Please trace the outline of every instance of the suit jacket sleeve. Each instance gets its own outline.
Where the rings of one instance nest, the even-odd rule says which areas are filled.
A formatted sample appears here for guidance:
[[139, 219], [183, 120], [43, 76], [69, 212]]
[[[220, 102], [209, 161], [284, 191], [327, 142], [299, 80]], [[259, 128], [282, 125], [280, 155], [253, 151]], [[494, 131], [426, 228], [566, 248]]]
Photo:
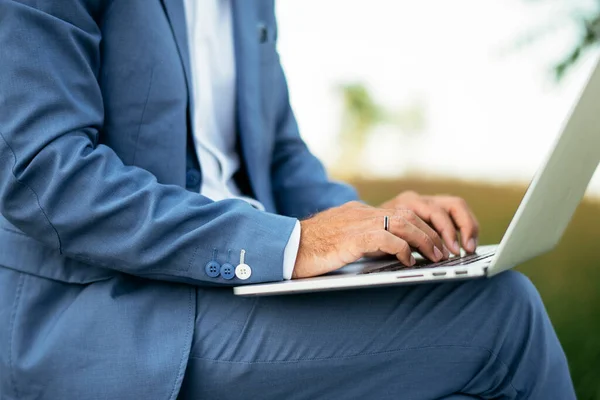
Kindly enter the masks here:
[[281, 214], [295, 217], [301, 219], [332, 207], [338, 206], [350, 201], [358, 200], [358, 195], [353, 188], [345, 184], [329, 180], [322, 164], [310, 151], [300, 136], [298, 126], [290, 104], [287, 84], [282, 67], [278, 65], [275, 86], [279, 91], [277, 104], [281, 105], [278, 111], [278, 122], [271, 170], [275, 201], [278, 210]]
[[[296, 219], [260, 212], [240, 200], [215, 202], [179, 187], [159, 184], [154, 176], [146, 170], [124, 165], [113, 150], [98, 143], [103, 124], [103, 99], [98, 83], [101, 34], [94, 17], [103, 8], [103, 2], [87, 0], [27, 1], [0, 0], [0, 207], [0, 211], [5, 218], [28, 235], [66, 256], [90, 264], [144, 277], [202, 285], [251, 283], [281, 280], [284, 249], [295, 225]], [[244, 281], [208, 277], [203, 268], [213, 257], [214, 249], [224, 256], [230, 248], [234, 254], [246, 249], [246, 263], [252, 267], [252, 277]]]

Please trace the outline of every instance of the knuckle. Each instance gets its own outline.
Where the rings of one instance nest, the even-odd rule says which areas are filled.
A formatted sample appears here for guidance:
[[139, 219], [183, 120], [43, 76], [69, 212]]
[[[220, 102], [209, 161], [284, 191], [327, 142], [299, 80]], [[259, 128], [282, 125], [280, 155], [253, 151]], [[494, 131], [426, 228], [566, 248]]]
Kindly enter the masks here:
[[444, 219], [442, 220], [440, 224], [441, 226], [441, 230], [444, 231], [452, 232], [456, 229], [452, 220], [449, 216], [446, 215]]
[[364, 220], [369, 219], [372, 215], [369, 211], [368, 209], [360, 208], [355, 208], [353, 209], [349, 209], [348, 212], [348, 218], [354, 220]]
[[418, 217], [415, 212], [411, 211], [413, 210], [408, 210], [406, 217], [410, 222], [415, 222], [418, 218]]
[[371, 241], [374, 243], [380, 243], [386, 241], [386, 239], [389, 234], [389, 233], [382, 229], [378, 229], [378, 230], [373, 231], [371, 235]]
[[461, 207], [466, 207], [467, 203], [463, 198], [459, 197], [454, 197], [453, 199], [454, 203]]
[[407, 221], [412, 222], [416, 221], [417, 215], [411, 210], [405, 209], [407, 210], [403, 210], [403, 216]]
[[370, 248], [372, 241], [369, 236], [370, 235], [361, 235], [358, 241], [358, 245], [359, 249], [361, 252], [368, 251], [369, 247]]
[[369, 233], [364, 233], [356, 236], [356, 240], [359, 246], [359, 247], [363, 248], [366, 247], [366, 246], [370, 240], [369, 235]]
[[444, 236], [445, 235], [453, 237], [456, 237], [457, 231], [453, 224], [452, 224], [442, 229], [441, 232]]
[[406, 228], [406, 227], [408, 224], [408, 222], [404, 217], [400, 216], [395, 216], [392, 220], [396, 226], [396, 228], [401, 230]]
[[386, 233], [383, 231], [373, 231], [368, 234], [364, 245], [364, 250], [369, 252], [374, 251], [380, 249], [382, 244], [385, 241], [383, 233]]
[[370, 219], [373, 227], [382, 228], [384, 227], [384, 217], [374, 216], [370, 216]]
[[427, 245], [431, 245], [431, 246], [435, 245], [435, 241], [440, 237], [434, 232], [429, 235], [426, 233], [423, 234], [424, 240], [424, 241]]
[[421, 239], [423, 245], [424, 244], [427, 247], [432, 248], [435, 244], [433, 239], [426, 234], [424, 232]]
[[436, 205], [434, 206], [430, 206], [432, 210], [432, 213], [437, 215], [444, 219], [446, 221], [450, 219], [447, 211], [442, 208], [442, 207]]
[[373, 231], [370, 231], [364, 235], [364, 240], [366, 244], [371, 244], [376, 240], [377, 236], [377, 232]]
[[379, 243], [383, 242], [385, 241], [387, 236], [386, 234], [387, 232], [383, 230], [379, 230], [374, 232], [373, 231], [372, 240], [373, 240]]
[[398, 245], [398, 249], [400, 253], [405, 253], [403, 254], [411, 253], [411, 249], [409, 245], [406, 241], [402, 240]]
[[395, 217], [399, 217], [403, 216], [408, 209], [403, 205], [401, 206], [397, 206], [395, 210], [394, 211], [394, 215]]

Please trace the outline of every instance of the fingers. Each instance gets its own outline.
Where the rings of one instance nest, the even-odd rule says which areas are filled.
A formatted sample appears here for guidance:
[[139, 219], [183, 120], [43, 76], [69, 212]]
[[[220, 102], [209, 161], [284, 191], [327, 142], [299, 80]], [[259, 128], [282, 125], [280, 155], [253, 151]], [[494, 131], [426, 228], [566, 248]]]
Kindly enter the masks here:
[[421, 218], [417, 214], [410, 210], [398, 210], [397, 213], [401, 216], [407, 221], [414, 225], [418, 229], [425, 233], [430, 240], [431, 240], [437, 249], [443, 251], [443, 241], [439, 234]]
[[410, 246], [418, 250], [422, 255], [435, 262], [442, 260], [444, 257], [442, 240], [437, 233], [422, 220], [412, 212], [407, 210], [398, 210], [394, 216], [390, 218], [389, 231], [390, 232], [406, 241]]
[[387, 231], [379, 229], [365, 232], [360, 236], [357, 244], [360, 248], [360, 253], [365, 254], [379, 252], [395, 255], [400, 262], [407, 266], [413, 266], [416, 262], [412, 254], [411, 246], [404, 240]]
[[454, 222], [447, 212], [440, 207], [433, 205], [430, 220], [431, 223], [435, 229], [442, 237], [446, 244], [447, 248], [451, 250], [453, 254], [460, 255], [460, 244], [458, 243], [457, 232]]
[[471, 253], [475, 252], [477, 245], [479, 230], [479, 225], [477, 220], [465, 201], [461, 198], [449, 197], [439, 198], [439, 204], [449, 213], [460, 232], [461, 236], [462, 246], [466, 251]]
[[[420, 253], [431, 260], [438, 261], [443, 258], [443, 243], [441, 237], [428, 225], [412, 211], [403, 210], [377, 209], [361, 203], [349, 203], [345, 205], [327, 210], [301, 221], [301, 238], [292, 277], [296, 279], [320, 275], [337, 269], [362, 257], [366, 254], [381, 252], [393, 254], [405, 265], [412, 267], [415, 263], [411, 248], [417, 248]], [[384, 216], [389, 216], [388, 232], [384, 228]]]
[[460, 246], [457, 240], [457, 232], [453, 221], [448, 213], [439, 206], [432, 202], [420, 201], [413, 204], [412, 208], [419, 217], [425, 221], [429, 222], [443, 239], [447, 247], [453, 254], [458, 255], [460, 254]]
[[[367, 206], [354, 206], [352, 209], [351, 219], [346, 226], [346, 233], [359, 236], [365, 232], [380, 231], [385, 232], [384, 227], [384, 220], [385, 216], [389, 216], [389, 223], [388, 230], [391, 234], [403, 240], [408, 246], [416, 249], [425, 257], [436, 262], [448, 257], [448, 253], [444, 249], [442, 238], [438, 235], [436, 231], [410, 210], [383, 210]], [[359, 253], [363, 255], [383, 250], [377, 248], [375, 243], [370, 243], [368, 248], [358, 248]], [[396, 254], [395, 251], [389, 254]]]
[[[373, 219], [373, 214], [377, 215], [372, 229], [383, 228], [383, 216], [390, 216], [390, 231], [405, 240], [412, 246], [418, 249], [425, 257], [437, 261], [435, 248], [442, 251], [444, 258], [448, 255], [446, 247], [451, 250], [454, 254], [459, 255], [461, 245], [469, 253], [475, 252], [478, 243], [479, 225], [477, 220], [465, 201], [461, 198], [446, 196], [421, 197], [415, 194], [403, 193], [402, 203], [398, 203], [399, 199], [395, 199], [391, 204], [395, 211], [378, 209], [356, 202], [347, 204], [354, 209], [357, 219], [361, 221]], [[418, 234], [420, 230], [434, 245], [429, 244], [427, 239]], [[398, 205], [407, 203], [406, 207], [413, 211], [404, 209]], [[359, 224], [353, 228], [365, 229], [363, 224]], [[457, 241], [457, 229], [460, 233], [461, 243]], [[402, 219], [397, 221], [398, 216]], [[395, 228], [393, 221], [396, 221]]]

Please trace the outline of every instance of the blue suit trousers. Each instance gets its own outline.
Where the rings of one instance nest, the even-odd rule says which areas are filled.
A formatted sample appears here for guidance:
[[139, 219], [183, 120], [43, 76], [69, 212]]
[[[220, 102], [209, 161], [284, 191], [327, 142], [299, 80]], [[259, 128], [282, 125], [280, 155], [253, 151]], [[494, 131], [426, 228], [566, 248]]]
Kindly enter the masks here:
[[274, 297], [242, 298], [234, 296], [226, 289], [198, 289], [196, 326], [190, 358], [180, 397], [186, 399], [401, 399], [405, 400], [462, 399], [575, 399], [566, 359], [538, 293], [530, 281], [520, 273], [510, 271], [488, 280], [385, 288]]

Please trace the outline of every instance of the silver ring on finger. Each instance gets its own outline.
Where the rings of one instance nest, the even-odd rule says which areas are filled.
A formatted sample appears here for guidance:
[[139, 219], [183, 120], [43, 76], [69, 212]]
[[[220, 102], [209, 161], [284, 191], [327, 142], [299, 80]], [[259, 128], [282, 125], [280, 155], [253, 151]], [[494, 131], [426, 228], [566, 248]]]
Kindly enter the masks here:
[[389, 216], [384, 216], [384, 227], [385, 231], [389, 231]]

